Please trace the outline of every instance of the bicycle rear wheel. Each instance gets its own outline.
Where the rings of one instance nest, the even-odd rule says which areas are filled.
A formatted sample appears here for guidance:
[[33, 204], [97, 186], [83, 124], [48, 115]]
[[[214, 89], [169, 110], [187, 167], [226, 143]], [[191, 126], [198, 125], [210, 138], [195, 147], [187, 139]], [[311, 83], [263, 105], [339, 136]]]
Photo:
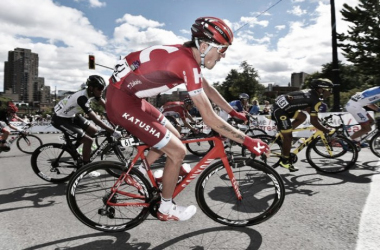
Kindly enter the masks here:
[[[326, 145], [320, 137], [317, 138], [311, 142], [306, 151], [306, 157], [310, 165], [319, 171], [327, 173], [337, 173], [345, 171], [352, 167], [356, 163], [358, 156], [358, 151], [356, 146], [347, 138], [343, 136], [338, 136], [328, 141]], [[332, 155], [330, 155], [327, 145], [329, 146], [331, 151]]]
[[[213, 164], [202, 173], [197, 182], [195, 192], [198, 205], [207, 216], [219, 223], [231, 226], [240, 227], [253, 225], [261, 223], [272, 217], [280, 208], [284, 202], [285, 190], [283, 182], [279, 174], [272, 168], [261, 162], [249, 158], [239, 157], [235, 157], [232, 170], [234, 174], [235, 180], [230, 180], [223, 164], [220, 160]], [[236, 182], [243, 199], [239, 201], [236, 196], [232, 182]]]
[[380, 157], [380, 134], [378, 131], [378, 133], [374, 135], [370, 141], [370, 148], [373, 153], [378, 157]]
[[[203, 156], [207, 154], [214, 146], [213, 142], [211, 141], [204, 141], [200, 142], [186, 143], [186, 148], [193, 154], [199, 156]], [[194, 138], [202, 138], [207, 137], [207, 135], [203, 133], [200, 133], [196, 135], [195, 134]], [[194, 137], [190, 137], [188, 138], [192, 138]]]
[[17, 146], [19, 150], [23, 152], [28, 154], [32, 154], [38, 147], [42, 145], [42, 140], [38, 137], [34, 135], [29, 135], [22, 136], [17, 139]]
[[58, 183], [64, 182], [68, 180], [75, 172], [77, 167], [76, 158], [73, 154], [65, 149], [63, 144], [52, 143], [48, 143], [41, 146], [36, 149], [33, 153], [31, 157], [31, 165], [34, 172], [42, 179], [49, 182]]
[[[122, 172], [123, 168], [123, 164], [118, 162], [103, 161], [91, 163], [82, 168], [77, 171], [70, 181], [67, 188], [66, 196], [68, 204], [73, 214], [84, 224], [92, 228], [100, 231], [113, 232], [124, 231], [132, 228], [143, 222], [149, 214], [149, 210], [148, 206], [143, 206], [151, 201], [151, 185], [147, 179], [136, 169], [131, 169], [130, 173], [127, 177], [129, 181], [122, 182], [120, 186], [115, 188], [122, 193], [113, 194], [111, 190], [119, 179], [107, 172]], [[96, 177], [90, 174], [95, 171], [98, 173]], [[110, 201], [114, 205], [107, 205]]]

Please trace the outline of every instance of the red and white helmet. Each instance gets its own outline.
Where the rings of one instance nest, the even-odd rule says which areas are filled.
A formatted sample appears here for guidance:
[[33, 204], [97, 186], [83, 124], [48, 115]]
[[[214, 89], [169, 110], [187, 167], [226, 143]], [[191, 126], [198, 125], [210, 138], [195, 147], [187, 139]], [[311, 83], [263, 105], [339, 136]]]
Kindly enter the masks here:
[[220, 19], [215, 17], [201, 17], [196, 19], [194, 24], [192, 26], [191, 31], [194, 38], [202, 39], [203, 38], [208, 40], [214, 43], [222, 45], [231, 45], [233, 40], [233, 34], [232, 30], [228, 27], [226, 23]]

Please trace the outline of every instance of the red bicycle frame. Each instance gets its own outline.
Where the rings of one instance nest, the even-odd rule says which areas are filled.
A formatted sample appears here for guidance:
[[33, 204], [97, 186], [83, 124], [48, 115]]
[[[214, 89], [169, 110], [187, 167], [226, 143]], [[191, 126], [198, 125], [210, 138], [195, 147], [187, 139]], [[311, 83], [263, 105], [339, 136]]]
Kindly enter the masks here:
[[[186, 139], [182, 140], [183, 144], [210, 141], [214, 142], [214, 147], [197, 163], [181, 182], [178, 183], [173, 194], [173, 199], [192, 181], [207, 168], [214, 159], [221, 159], [225, 167], [238, 200], [241, 200], [242, 198], [238, 184], [235, 178], [228, 160], [227, 154], [226, 154], [223, 143], [220, 137], [214, 136], [213, 137]], [[145, 144], [142, 144], [137, 147], [138, 152], [130, 164], [127, 171], [119, 177], [119, 178], [111, 189], [113, 194], [117, 193], [123, 195], [135, 198], [144, 198], [143, 196], [139, 196], [135, 194], [132, 194], [118, 190], [118, 188], [124, 181], [129, 184], [139, 188], [139, 183], [129, 176], [129, 173], [138, 159], [142, 160], [144, 167], [147, 171], [147, 175], [153, 186], [158, 189], [158, 186], [146, 158], [144, 151], [151, 148]], [[111, 195], [107, 201], [107, 205], [114, 206], [141, 206], [148, 207], [150, 203], [118, 203], [116, 204], [111, 202], [113, 195]]]

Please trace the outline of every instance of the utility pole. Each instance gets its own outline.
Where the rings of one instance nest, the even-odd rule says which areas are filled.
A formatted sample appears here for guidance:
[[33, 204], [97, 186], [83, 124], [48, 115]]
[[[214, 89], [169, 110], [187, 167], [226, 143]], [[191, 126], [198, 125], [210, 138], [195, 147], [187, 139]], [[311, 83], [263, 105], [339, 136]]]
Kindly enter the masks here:
[[336, 26], [335, 8], [335, 4], [334, 0], [330, 0], [331, 10], [331, 17], [332, 39], [332, 80], [334, 84], [333, 92], [334, 100], [333, 108], [330, 110], [333, 112], [339, 112], [341, 111], [340, 100], [340, 73], [338, 61], [337, 43]]

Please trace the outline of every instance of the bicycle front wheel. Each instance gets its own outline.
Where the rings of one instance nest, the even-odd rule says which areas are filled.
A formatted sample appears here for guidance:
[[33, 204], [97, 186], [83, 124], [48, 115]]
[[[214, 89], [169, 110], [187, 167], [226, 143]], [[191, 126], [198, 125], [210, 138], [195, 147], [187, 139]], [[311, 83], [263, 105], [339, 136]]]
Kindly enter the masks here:
[[[148, 180], [136, 169], [132, 169], [120, 186], [113, 187], [118, 180], [115, 176], [109, 174], [109, 172], [123, 172], [123, 164], [118, 162], [106, 161], [90, 163], [77, 171], [68, 184], [66, 196], [68, 204], [73, 214], [84, 224], [92, 228], [100, 231], [113, 232], [124, 231], [132, 228], [144, 221], [149, 214], [148, 202], [150, 201], [152, 196], [150, 192], [151, 186]], [[113, 192], [117, 189], [117, 193]]]
[[22, 136], [17, 139], [17, 145], [18, 149], [24, 153], [31, 154], [40, 146], [42, 145], [42, 140], [38, 137], [34, 135], [29, 135], [31, 134], [23, 136]]
[[306, 157], [310, 165], [319, 171], [327, 173], [337, 173], [345, 171], [352, 167], [356, 163], [358, 156], [358, 151], [356, 146], [347, 138], [343, 136], [338, 136], [327, 141], [326, 139], [327, 144], [319, 137], [312, 141], [310, 145], [307, 148], [306, 153]]
[[[197, 182], [195, 192], [198, 205], [207, 216], [219, 223], [231, 226], [240, 227], [253, 225], [261, 223], [272, 217], [280, 208], [284, 202], [285, 190], [283, 182], [279, 174], [272, 168], [261, 162], [249, 158], [239, 157], [235, 157], [232, 169], [235, 180], [230, 180], [225, 168], [223, 162], [219, 161], [213, 164], [202, 173]], [[237, 183], [242, 199], [238, 201], [233, 184]]]
[[68, 180], [75, 172], [77, 167], [76, 158], [72, 153], [65, 149], [63, 144], [52, 143], [48, 143], [41, 146], [36, 149], [33, 153], [31, 159], [31, 165], [34, 172], [42, 179], [49, 182], [58, 183], [64, 182]]
[[374, 135], [370, 141], [370, 148], [373, 153], [378, 157], [380, 157], [380, 133], [378, 133]]

